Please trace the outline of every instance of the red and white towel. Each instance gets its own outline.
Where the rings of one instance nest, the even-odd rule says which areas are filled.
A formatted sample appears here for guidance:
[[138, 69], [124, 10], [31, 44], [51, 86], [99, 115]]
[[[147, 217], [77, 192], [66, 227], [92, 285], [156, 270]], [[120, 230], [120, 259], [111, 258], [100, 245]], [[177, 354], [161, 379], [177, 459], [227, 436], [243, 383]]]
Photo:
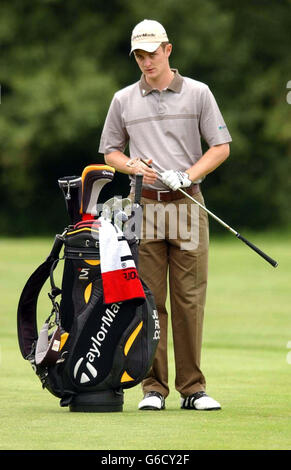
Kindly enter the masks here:
[[134, 260], [128, 244], [122, 232], [118, 227], [102, 217], [97, 220], [100, 222], [99, 233], [100, 265], [103, 284], [104, 302], [106, 304], [136, 299], [145, 299], [145, 294], [141, 282], [139, 278]]

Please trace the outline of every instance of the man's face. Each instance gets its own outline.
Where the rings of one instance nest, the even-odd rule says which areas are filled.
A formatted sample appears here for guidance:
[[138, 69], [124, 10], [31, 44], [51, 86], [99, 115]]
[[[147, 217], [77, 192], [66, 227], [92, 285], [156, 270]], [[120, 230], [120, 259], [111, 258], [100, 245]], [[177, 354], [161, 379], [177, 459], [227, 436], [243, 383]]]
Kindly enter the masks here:
[[140, 69], [145, 76], [151, 80], [156, 80], [161, 77], [163, 73], [169, 69], [169, 64], [168, 59], [170, 55], [172, 48], [171, 44], [167, 44], [165, 47], [159, 46], [157, 50], [152, 53], [147, 52], [139, 49], [134, 52], [135, 58], [138, 65]]

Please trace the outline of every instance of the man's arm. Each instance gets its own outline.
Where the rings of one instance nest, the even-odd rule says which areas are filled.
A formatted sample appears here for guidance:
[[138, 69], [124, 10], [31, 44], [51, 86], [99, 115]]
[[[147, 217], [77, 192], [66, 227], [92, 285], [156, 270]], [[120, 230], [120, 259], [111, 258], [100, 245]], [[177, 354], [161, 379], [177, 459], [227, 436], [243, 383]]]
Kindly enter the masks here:
[[199, 180], [216, 169], [229, 155], [229, 144], [226, 143], [210, 147], [198, 161], [194, 165], [184, 172], [171, 170], [164, 171], [161, 176], [163, 183], [175, 191], [180, 188], [186, 188], [190, 186], [192, 182], [199, 182]]
[[[130, 158], [120, 151], [115, 151], [108, 154], [107, 153], [104, 157], [107, 164], [113, 167], [118, 171], [122, 173], [134, 175], [138, 173], [143, 173], [143, 180], [144, 184], [152, 184], [156, 181], [157, 177], [156, 173], [153, 169], [148, 167], [141, 162], [137, 165], [131, 167], [126, 164], [130, 162]], [[151, 164], [152, 160], [148, 160], [147, 164]]]
[[196, 181], [200, 179], [213, 171], [223, 163], [228, 157], [230, 153], [230, 147], [228, 143], [217, 145], [210, 147], [196, 163], [186, 171], [189, 177], [192, 181]]

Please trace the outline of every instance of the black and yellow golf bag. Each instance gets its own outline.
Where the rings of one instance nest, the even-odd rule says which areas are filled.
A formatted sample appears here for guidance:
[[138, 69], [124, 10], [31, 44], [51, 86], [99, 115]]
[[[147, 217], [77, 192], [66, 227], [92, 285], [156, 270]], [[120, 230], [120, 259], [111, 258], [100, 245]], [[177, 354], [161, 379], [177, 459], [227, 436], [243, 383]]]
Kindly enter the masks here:
[[[44, 388], [60, 399], [60, 405], [69, 407], [70, 411], [105, 412], [123, 410], [124, 390], [140, 383], [145, 377], [151, 365], [159, 339], [160, 329], [154, 299], [149, 289], [138, 275], [138, 239], [136, 227], [140, 206], [139, 202], [142, 180], [136, 180], [136, 196], [130, 207], [130, 212], [119, 211], [119, 220], [123, 222], [117, 226], [112, 219], [113, 212], [109, 203], [106, 217], [98, 214], [97, 202], [100, 191], [105, 184], [113, 179], [114, 169], [106, 165], [90, 165], [84, 169], [81, 177], [65, 177], [58, 181], [65, 197], [70, 223], [61, 235], [56, 235], [50, 254], [28, 279], [20, 297], [17, 316], [19, 345], [23, 357], [30, 362]], [[37, 307], [39, 295], [48, 278], [51, 286], [49, 296], [53, 309], [39, 332], [37, 325]], [[54, 277], [54, 270], [60, 262], [64, 263], [61, 286], [57, 288]]]

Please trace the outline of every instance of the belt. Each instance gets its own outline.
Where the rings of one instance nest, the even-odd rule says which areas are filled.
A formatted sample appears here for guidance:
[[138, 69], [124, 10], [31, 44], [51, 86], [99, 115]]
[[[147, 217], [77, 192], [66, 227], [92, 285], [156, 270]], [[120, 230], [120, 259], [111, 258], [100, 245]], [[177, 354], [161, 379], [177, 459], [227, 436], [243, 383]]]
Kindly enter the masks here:
[[[159, 201], [172, 201], [180, 199], [185, 197], [179, 190], [175, 191], [169, 190], [155, 190], [143, 188], [142, 191], [142, 195], [143, 197]], [[193, 195], [199, 192], [200, 192], [200, 185], [198, 184], [194, 184], [188, 188], [184, 188], [182, 189], [190, 195]]]

